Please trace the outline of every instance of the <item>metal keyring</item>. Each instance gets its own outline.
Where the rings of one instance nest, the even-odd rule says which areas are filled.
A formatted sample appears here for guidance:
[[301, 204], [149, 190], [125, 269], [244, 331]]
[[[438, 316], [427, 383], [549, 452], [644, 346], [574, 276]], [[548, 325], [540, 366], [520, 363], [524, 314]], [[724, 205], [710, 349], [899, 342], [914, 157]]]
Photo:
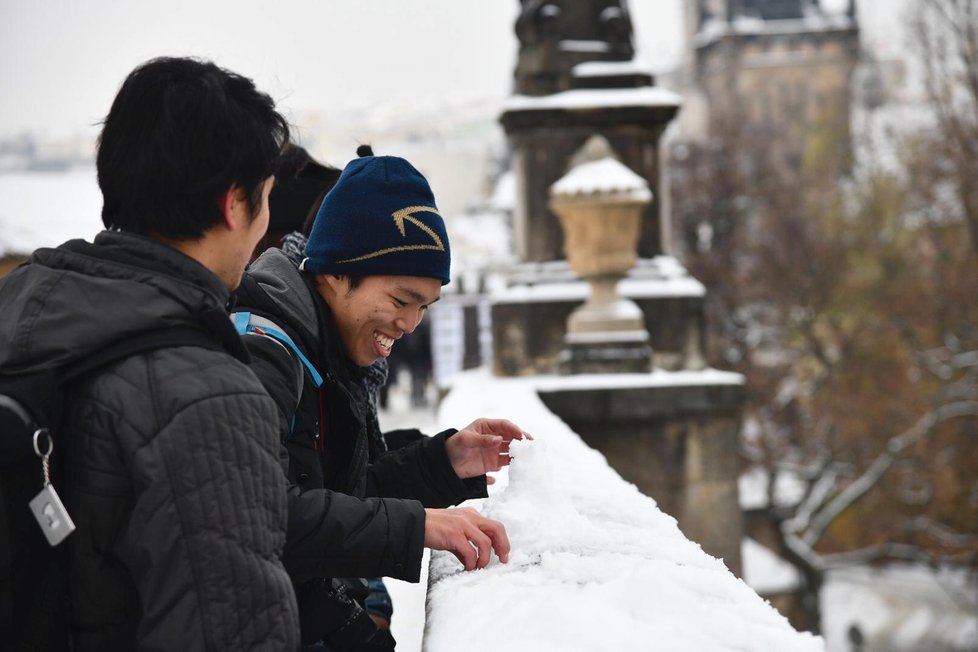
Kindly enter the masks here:
[[[47, 428], [39, 428], [34, 432], [33, 439], [33, 447], [37, 455], [42, 458], [49, 456], [53, 450], [53, 441], [50, 436], [49, 432]], [[39, 440], [42, 436], [46, 438], [47, 444], [47, 451], [42, 453], [40, 449]]]

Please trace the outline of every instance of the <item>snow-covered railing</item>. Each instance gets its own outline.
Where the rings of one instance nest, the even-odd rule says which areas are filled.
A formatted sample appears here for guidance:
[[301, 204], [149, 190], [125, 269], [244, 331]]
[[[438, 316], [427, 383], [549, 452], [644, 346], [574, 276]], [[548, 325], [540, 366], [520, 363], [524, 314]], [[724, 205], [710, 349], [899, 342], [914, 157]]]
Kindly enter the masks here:
[[424, 652], [499, 650], [517, 651], [566, 650], [641, 650], [707, 652], [721, 650], [799, 652], [825, 650], [822, 639], [795, 631], [786, 620], [718, 560], [684, 537], [673, 518], [660, 511], [654, 501], [626, 482], [539, 400], [533, 378], [494, 378], [483, 371], [460, 375], [440, 409], [439, 421], [458, 425], [481, 416], [509, 418], [534, 435], [536, 441], [514, 443], [512, 466], [490, 488], [490, 497], [479, 506], [484, 513], [505, 523], [513, 547], [508, 565], [493, 560], [486, 569], [466, 573], [448, 552], [431, 556]]

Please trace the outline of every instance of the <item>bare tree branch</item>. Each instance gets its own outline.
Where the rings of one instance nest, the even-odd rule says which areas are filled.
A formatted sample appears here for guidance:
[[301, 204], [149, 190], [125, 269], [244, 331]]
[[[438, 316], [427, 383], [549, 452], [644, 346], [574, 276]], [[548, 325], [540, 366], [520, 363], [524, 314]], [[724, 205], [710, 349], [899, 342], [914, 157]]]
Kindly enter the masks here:
[[810, 524], [805, 533], [804, 540], [813, 547], [823, 535], [832, 522], [847, 508], [862, 497], [875, 486], [897, 458], [900, 453], [929, 434], [936, 425], [947, 420], [964, 416], [978, 416], [978, 401], [962, 401], [939, 407], [921, 417], [912, 427], [889, 441], [887, 446], [858, 478], [847, 486], [820, 511], [810, 519]]

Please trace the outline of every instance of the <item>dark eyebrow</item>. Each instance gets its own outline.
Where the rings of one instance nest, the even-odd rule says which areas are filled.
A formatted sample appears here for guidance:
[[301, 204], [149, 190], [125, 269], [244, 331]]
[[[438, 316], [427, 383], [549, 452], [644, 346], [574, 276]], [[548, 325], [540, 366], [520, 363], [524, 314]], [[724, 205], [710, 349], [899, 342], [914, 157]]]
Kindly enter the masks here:
[[396, 286], [395, 289], [407, 295], [417, 303], [424, 305], [431, 305], [440, 300], [440, 296], [429, 302], [425, 296], [413, 290], [400, 286]]

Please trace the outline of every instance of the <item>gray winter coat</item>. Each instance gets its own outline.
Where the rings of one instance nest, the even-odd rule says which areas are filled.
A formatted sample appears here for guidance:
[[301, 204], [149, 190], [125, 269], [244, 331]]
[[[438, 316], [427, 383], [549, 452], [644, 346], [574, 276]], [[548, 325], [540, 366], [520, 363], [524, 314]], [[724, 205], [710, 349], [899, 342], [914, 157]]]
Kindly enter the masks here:
[[224, 310], [229, 295], [216, 276], [192, 259], [156, 241], [131, 234], [103, 232], [90, 244], [75, 240], [55, 249], [39, 249], [27, 263], [0, 281], [0, 374], [26, 372], [69, 362], [125, 336], [166, 325], [189, 324], [211, 333], [227, 351], [184, 346], [137, 354], [98, 371], [70, 387], [66, 407], [64, 456], [66, 480], [58, 489], [78, 529], [69, 538], [72, 629], [76, 650], [294, 650], [298, 648], [297, 608], [290, 581], [279, 559], [285, 543], [287, 481], [280, 462], [276, 406], [245, 363], [248, 357]]
[[306, 384], [296, 408], [294, 388], [286, 382], [294, 377], [280, 361], [290, 357], [282, 346], [257, 346], [263, 338], [250, 339], [254, 370], [272, 396], [278, 398], [285, 427], [291, 478], [288, 537], [284, 561], [296, 583], [312, 578], [347, 576], [387, 576], [416, 582], [420, 576], [424, 529], [424, 507], [444, 507], [486, 494], [486, 476], [459, 480], [448, 458], [444, 441], [456, 432], [451, 429], [431, 438], [418, 436], [412, 443], [368, 462], [371, 401], [363, 370], [349, 364], [326, 304], [307, 283], [293, 261], [278, 249], [267, 250], [252, 264], [238, 293], [238, 309], [251, 311], [270, 319], [292, 336], [325, 379], [321, 391]]

